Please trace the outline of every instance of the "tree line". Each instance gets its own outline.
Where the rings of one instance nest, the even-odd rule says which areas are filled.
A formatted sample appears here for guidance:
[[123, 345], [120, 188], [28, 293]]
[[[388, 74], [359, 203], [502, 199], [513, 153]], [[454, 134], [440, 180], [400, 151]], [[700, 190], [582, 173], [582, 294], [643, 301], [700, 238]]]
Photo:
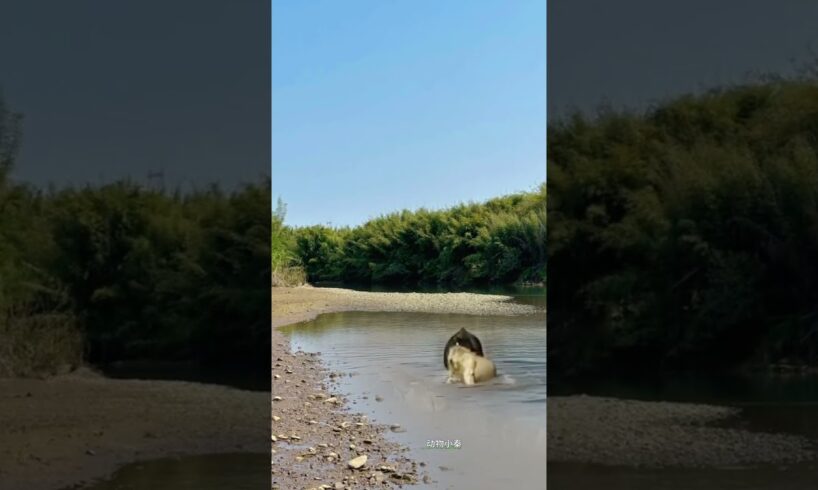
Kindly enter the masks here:
[[269, 217], [270, 180], [226, 192], [215, 186], [191, 192], [151, 190], [128, 180], [105, 185], [43, 190], [10, 179], [20, 138], [19, 118], [0, 103], [0, 376], [48, 371], [63, 363], [76, 364], [84, 360], [101, 364], [126, 359], [195, 360], [207, 363], [248, 360], [262, 364], [269, 359]]
[[355, 227], [332, 227], [320, 225], [294, 228], [283, 225], [284, 209], [281, 203], [273, 227], [279, 229], [278, 248], [278, 255], [285, 263], [301, 265], [309, 281], [339, 281], [356, 284], [419, 285], [462, 287], [544, 282], [546, 263], [546, 217], [545, 202], [546, 190], [544, 182], [536, 191], [520, 193], [492, 199], [483, 203], [464, 204], [443, 210], [400, 211], [382, 216]]
[[808, 79], [778, 79], [709, 91], [703, 94], [679, 97], [640, 113], [604, 109], [592, 118], [578, 113], [548, 125], [549, 219], [549, 374], [556, 376], [620, 367], [642, 370], [739, 367], [777, 363], [815, 365], [818, 359], [818, 85]]

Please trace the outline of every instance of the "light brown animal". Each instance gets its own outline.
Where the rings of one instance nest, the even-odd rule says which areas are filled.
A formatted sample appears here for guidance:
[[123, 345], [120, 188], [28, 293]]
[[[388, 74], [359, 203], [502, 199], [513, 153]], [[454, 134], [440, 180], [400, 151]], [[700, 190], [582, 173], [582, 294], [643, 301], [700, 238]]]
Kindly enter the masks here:
[[489, 380], [496, 376], [496, 366], [491, 360], [479, 355], [464, 347], [459, 345], [455, 345], [449, 349], [448, 358], [449, 377], [447, 383], [461, 381], [467, 385], [471, 385]]

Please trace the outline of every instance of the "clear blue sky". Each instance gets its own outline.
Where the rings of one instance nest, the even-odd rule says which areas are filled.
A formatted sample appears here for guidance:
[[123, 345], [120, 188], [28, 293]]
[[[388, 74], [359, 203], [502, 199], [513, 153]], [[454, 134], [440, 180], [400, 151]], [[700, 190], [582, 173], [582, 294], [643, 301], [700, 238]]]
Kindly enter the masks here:
[[355, 225], [384, 213], [407, 208], [440, 208], [533, 188], [545, 180], [546, 84], [546, 4], [543, 0], [395, 1], [364, 0], [326, 1], [273, 0], [272, 15], [272, 172], [273, 198], [282, 197], [288, 206], [287, 223], [294, 225], [326, 224]]

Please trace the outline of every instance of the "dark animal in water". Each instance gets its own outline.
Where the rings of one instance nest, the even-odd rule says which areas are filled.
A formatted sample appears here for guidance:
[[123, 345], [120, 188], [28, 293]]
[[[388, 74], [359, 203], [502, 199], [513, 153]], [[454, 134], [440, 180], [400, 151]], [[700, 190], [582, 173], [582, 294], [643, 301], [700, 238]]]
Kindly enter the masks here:
[[483, 356], [483, 349], [480, 340], [474, 335], [468, 332], [465, 328], [462, 328], [450, 338], [447, 343], [444, 350], [444, 367], [448, 370], [448, 358], [449, 351], [453, 346], [458, 345], [470, 350], [479, 356]]

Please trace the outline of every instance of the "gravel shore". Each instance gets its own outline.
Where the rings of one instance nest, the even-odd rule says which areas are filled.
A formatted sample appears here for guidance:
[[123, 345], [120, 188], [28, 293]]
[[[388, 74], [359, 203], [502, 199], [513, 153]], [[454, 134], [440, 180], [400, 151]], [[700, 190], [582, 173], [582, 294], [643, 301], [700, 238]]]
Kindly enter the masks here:
[[267, 402], [269, 393], [244, 391], [221, 386], [173, 381], [150, 381], [109, 379], [84, 368], [73, 373], [46, 379], [0, 379], [0, 487], [4, 490], [78, 488], [91, 481], [108, 475], [124, 464], [135, 461], [182, 455], [234, 452], [267, 452], [267, 438], [259, 435], [268, 425]]
[[511, 315], [531, 314], [539, 311], [535, 306], [512, 303], [509, 296], [466, 293], [396, 293], [366, 292], [335, 288], [316, 288], [307, 286], [289, 288], [285, 287], [272, 288], [273, 322], [274, 327], [311, 319], [322, 313], [346, 311], [417, 312], [432, 313], [506, 316]]
[[[400, 487], [420, 482], [432, 483], [425, 470], [426, 462], [412, 460], [406, 456], [407, 449], [388, 440], [384, 435], [390, 430], [403, 430], [369, 420], [364, 416], [348, 409], [344, 397], [335, 391], [335, 379], [345, 374], [327, 372], [316, 353], [291, 352], [287, 339], [274, 328], [273, 333], [272, 400], [273, 434], [272, 475], [273, 489], [338, 489]], [[323, 313], [346, 311], [380, 311], [450, 313], [484, 315], [517, 315], [537, 312], [536, 308], [509, 302], [510, 298], [505, 296], [458, 293], [435, 294], [413, 293], [374, 293], [332, 288], [272, 288], [273, 328], [312, 319]], [[350, 462], [356, 463], [362, 460], [366, 455], [366, 462], [359, 468], [352, 468]]]
[[548, 397], [548, 460], [554, 462], [577, 462], [621, 466], [658, 467], [725, 467], [750, 464], [792, 463], [811, 459], [815, 457], [810, 441], [793, 435], [761, 433], [718, 426], [729, 419], [740, 415], [740, 411], [735, 408], [695, 404], [662, 402], [649, 402], [582, 396]]

